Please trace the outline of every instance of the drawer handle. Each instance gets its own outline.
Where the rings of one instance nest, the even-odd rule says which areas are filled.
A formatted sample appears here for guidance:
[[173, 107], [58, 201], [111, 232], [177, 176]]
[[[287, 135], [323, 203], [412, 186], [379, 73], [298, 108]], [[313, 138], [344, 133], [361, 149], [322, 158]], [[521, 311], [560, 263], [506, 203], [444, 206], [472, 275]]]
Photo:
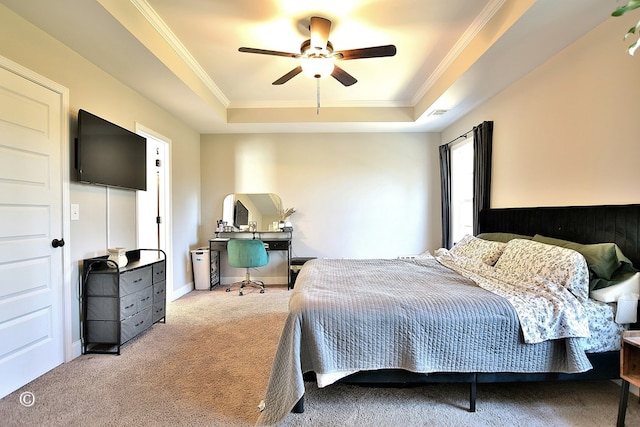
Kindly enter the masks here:
[[132, 304], [128, 306], [123, 307], [126, 309], [124, 310], [129, 309], [133, 307], [134, 307], [135, 304]]
[[155, 312], [155, 313], [159, 313], [163, 312], [163, 308], [158, 308]]
[[133, 283], [137, 283], [143, 280], [141, 279], [143, 278], [140, 278], [135, 280], [134, 279]]
[[164, 289], [160, 289], [156, 291], [156, 294], [160, 294], [164, 293]]
[[149, 299], [151, 297], [148, 296], [144, 298], [139, 301], [143, 302]]
[[135, 323], [135, 327], [137, 327], [143, 324], [145, 322], [143, 321], [140, 322], [136, 324]]

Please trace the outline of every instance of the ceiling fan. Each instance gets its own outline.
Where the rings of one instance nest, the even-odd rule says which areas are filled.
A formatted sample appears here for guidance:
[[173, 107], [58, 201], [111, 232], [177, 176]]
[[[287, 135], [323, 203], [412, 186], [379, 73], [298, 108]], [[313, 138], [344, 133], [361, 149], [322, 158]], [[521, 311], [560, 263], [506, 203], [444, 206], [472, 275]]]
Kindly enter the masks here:
[[338, 51], [334, 51], [332, 43], [328, 40], [332, 22], [327, 19], [315, 16], [310, 18], [310, 39], [306, 40], [301, 44], [300, 53], [293, 53], [245, 47], [240, 47], [239, 52], [288, 57], [302, 60], [301, 64], [273, 82], [272, 85], [282, 85], [303, 71], [309, 76], [319, 79], [330, 75], [345, 86], [350, 86], [358, 82], [355, 78], [337, 65], [333, 60], [347, 60], [394, 56], [397, 48], [393, 45], [387, 45]]

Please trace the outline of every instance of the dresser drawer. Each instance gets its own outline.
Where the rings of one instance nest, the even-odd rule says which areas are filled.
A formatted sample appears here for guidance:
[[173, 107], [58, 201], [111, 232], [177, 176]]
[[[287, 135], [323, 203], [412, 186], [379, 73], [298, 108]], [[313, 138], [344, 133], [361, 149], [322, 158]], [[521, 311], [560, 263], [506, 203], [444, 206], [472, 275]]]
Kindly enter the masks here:
[[138, 297], [139, 311], [151, 306], [153, 303], [153, 288], [154, 287], [150, 286], [137, 293]]
[[273, 240], [266, 242], [269, 251], [270, 250], [288, 250], [290, 243], [288, 240], [284, 240], [280, 241], [276, 240]]
[[96, 320], [87, 321], [87, 332], [84, 338], [91, 343], [104, 344], [118, 344], [118, 332], [119, 322], [114, 321]]
[[162, 282], [154, 283], [153, 286], [153, 302], [156, 303], [162, 301], [164, 301], [166, 297], [166, 283], [167, 282], [163, 281]]
[[166, 277], [166, 265], [165, 261], [164, 261], [153, 264], [152, 268], [153, 276], [153, 283], [164, 281]]
[[151, 305], [153, 301], [153, 291], [151, 286], [150, 286], [142, 290], [125, 296], [120, 299], [120, 319], [123, 320], [134, 315], [138, 312]]
[[106, 272], [93, 272], [86, 280], [85, 287], [87, 296], [118, 296], [118, 275]]
[[120, 300], [120, 320], [125, 319], [135, 314], [139, 311], [138, 306], [138, 302], [139, 298], [138, 293], [134, 293], [123, 297]]
[[86, 320], [112, 320], [117, 318], [118, 314], [118, 306], [121, 300], [115, 297], [94, 297], [88, 299], [86, 305]]
[[121, 297], [144, 289], [152, 284], [152, 266], [151, 266], [123, 272], [120, 276], [120, 295]]
[[147, 308], [139, 312], [133, 316], [122, 321], [121, 324], [121, 343], [124, 343], [151, 326], [152, 322], [152, 307], [147, 307]]
[[226, 251], [227, 243], [227, 241], [223, 240], [221, 241], [210, 241], [209, 248], [210, 246], [210, 251], [216, 251], [221, 252]]
[[152, 322], [155, 323], [166, 316], [165, 314], [166, 306], [164, 299], [163, 301], [154, 303], [153, 306]]

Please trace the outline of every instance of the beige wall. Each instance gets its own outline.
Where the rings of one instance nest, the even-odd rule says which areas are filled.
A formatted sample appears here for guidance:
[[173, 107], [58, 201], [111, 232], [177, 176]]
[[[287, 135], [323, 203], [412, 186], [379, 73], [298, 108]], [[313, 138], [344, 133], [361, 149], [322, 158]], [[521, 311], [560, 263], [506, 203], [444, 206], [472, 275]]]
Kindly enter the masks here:
[[203, 135], [201, 148], [202, 194], [202, 242], [213, 236], [216, 220], [221, 217], [223, 198], [231, 192], [273, 192], [281, 196], [284, 207], [294, 207], [298, 210], [291, 218], [294, 228], [293, 256], [372, 258], [413, 254], [439, 246], [440, 241], [439, 173], [437, 146], [440, 140], [439, 134], [412, 133], [398, 134], [271, 134]]
[[638, 116], [638, 104], [640, 100], [640, 56], [630, 57], [625, 50], [627, 43], [622, 38], [627, 29], [634, 23], [635, 16], [628, 20], [611, 18], [523, 78], [441, 133], [444, 143], [485, 120], [494, 120], [493, 168], [491, 205], [495, 207], [548, 206], [640, 203], [640, 166], [640, 120]]
[[[197, 245], [197, 220], [200, 212], [199, 197], [200, 172], [199, 163], [200, 140], [198, 134], [148, 100], [110, 76], [68, 48], [0, 5], [0, 48], [0, 54], [25, 67], [68, 88], [70, 95], [70, 137], [76, 136], [77, 112], [81, 107], [134, 132], [136, 122], [171, 139], [173, 242], [173, 253], [168, 255], [173, 260], [173, 275], [168, 279], [174, 290], [180, 290], [192, 282], [189, 260], [189, 250]], [[64, 285], [77, 289], [79, 285], [78, 266], [82, 259], [93, 256], [106, 254], [107, 247], [118, 246], [132, 248], [136, 246], [135, 192], [87, 185], [72, 182], [70, 186], [70, 202], [80, 204], [80, 221], [71, 221], [71, 236], [63, 236], [70, 246], [72, 276], [71, 283]], [[73, 340], [79, 340], [79, 308], [77, 298], [73, 303]]]

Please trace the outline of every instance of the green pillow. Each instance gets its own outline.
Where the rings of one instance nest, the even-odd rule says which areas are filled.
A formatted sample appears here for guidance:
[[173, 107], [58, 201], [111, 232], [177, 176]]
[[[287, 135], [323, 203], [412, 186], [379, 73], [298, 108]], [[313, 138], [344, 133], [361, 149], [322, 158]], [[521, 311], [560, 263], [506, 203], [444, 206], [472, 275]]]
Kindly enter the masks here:
[[494, 241], [499, 242], [506, 243], [513, 239], [524, 239], [531, 240], [532, 238], [531, 236], [519, 235], [519, 234], [499, 232], [490, 232], [488, 233], [479, 233], [476, 237], [486, 240]]
[[631, 261], [624, 256], [615, 243], [581, 244], [564, 240], [547, 237], [536, 234], [533, 238], [534, 241], [553, 245], [575, 250], [583, 255], [590, 269], [598, 279], [611, 280], [613, 275], [621, 266], [624, 263], [631, 265]]
[[590, 291], [594, 290], [601, 289], [611, 286], [616, 285], [632, 277], [637, 271], [632, 265], [627, 263], [623, 263], [620, 268], [613, 273], [611, 279], [609, 280], [597, 277], [591, 278], [589, 287]]

